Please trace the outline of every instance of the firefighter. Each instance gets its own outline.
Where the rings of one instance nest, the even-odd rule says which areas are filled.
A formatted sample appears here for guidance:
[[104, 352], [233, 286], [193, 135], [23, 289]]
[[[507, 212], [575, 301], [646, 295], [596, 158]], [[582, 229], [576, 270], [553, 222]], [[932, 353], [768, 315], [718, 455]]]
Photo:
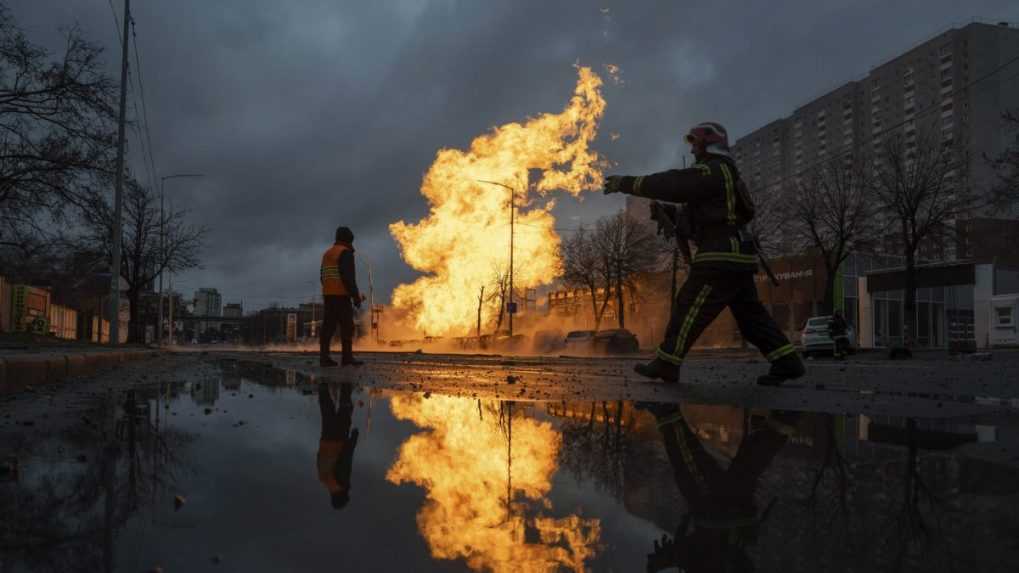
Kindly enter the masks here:
[[364, 298], [359, 292], [356, 281], [353, 241], [355, 236], [348, 227], [342, 226], [336, 229], [335, 242], [323, 255], [320, 270], [320, 277], [324, 306], [323, 324], [320, 330], [320, 366], [333, 367], [338, 365], [330, 356], [330, 343], [338, 325], [340, 333], [342, 351], [341, 364], [345, 366], [361, 366], [363, 362], [356, 360], [352, 353], [352, 342], [354, 330], [353, 318], [354, 314], [353, 307], [360, 308]]
[[754, 571], [747, 549], [756, 543], [771, 506], [759, 511], [755, 496], [760, 479], [797, 429], [801, 415], [793, 412], [744, 412], [744, 428], [746, 432], [734, 456], [726, 463], [717, 458], [718, 453], [705, 446], [696, 428], [691, 426], [685, 418], [682, 405], [657, 403], [648, 405], [638, 404], [638, 408], [650, 410], [655, 417], [679, 492], [685, 501], [686, 511], [672, 537], [665, 535], [654, 543], [653, 552], [647, 555], [646, 571], [655, 572], [677, 567], [690, 572], [713, 571]]
[[840, 310], [836, 309], [829, 323], [829, 335], [832, 341], [833, 347], [833, 357], [837, 359], [845, 359], [846, 355], [846, 348], [848, 345], [848, 325]]
[[775, 385], [805, 374], [803, 363], [795, 349], [760, 302], [754, 281], [757, 265], [756, 243], [744, 226], [754, 217], [754, 205], [731, 157], [725, 128], [709, 121], [693, 127], [685, 137], [697, 162], [691, 168], [666, 171], [644, 176], [608, 176], [605, 183], [604, 193], [622, 193], [660, 201], [686, 204], [693, 240], [697, 247], [688, 277], [678, 294], [663, 340], [652, 362], [635, 366], [635, 371], [644, 377], [676, 383], [685, 356], [703, 331], [725, 307], [730, 309], [743, 336], [758, 348], [771, 364], [769, 373], [758, 378], [758, 384]]

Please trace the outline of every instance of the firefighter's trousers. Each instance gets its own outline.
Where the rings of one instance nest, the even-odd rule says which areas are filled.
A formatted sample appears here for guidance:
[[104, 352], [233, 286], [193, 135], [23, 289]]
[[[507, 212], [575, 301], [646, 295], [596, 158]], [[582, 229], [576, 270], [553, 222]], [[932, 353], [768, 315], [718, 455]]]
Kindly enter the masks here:
[[795, 349], [759, 300], [752, 270], [731, 271], [706, 268], [695, 265], [678, 293], [673, 312], [665, 333], [665, 339], [656, 352], [659, 358], [680, 366], [685, 356], [697, 339], [722, 310], [729, 307], [744, 338], [757, 347], [766, 358], [771, 362], [795, 353]]

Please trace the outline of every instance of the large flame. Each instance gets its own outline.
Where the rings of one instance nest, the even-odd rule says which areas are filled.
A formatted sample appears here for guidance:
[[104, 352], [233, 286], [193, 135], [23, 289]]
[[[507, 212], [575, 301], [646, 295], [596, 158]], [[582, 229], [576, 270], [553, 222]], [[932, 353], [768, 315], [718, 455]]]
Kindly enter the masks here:
[[[411, 284], [400, 285], [393, 293], [393, 306], [408, 312], [416, 328], [429, 334], [465, 334], [476, 321], [478, 291], [485, 285], [491, 294], [494, 274], [507, 273], [510, 247], [510, 190], [481, 180], [501, 183], [516, 189], [517, 223], [514, 242], [514, 289], [535, 288], [557, 278], [559, 237], [554, 228], [553, 200], [535, 201], [556, 189], [575, 195], [600, 185], [603, 161], [590, 147], [606, 105], [600, 91], [603, 80], [589, 68], [578, 67], [579, 77], [574, 94], [563, 113], [544, 114], [521, 123], [508, 123], [474, 139], [468, 151], [442, 148], [424, 178], [420, 191], [430, 203], [430, 215], [415, 225], [399, 221], [389, 227], [400, 246], [403, 258], [416, 270], [427, 273]], [[492, 299], [486, 305], [487, 311], [498, 310], [499, 301]]]
[[550, 489], [561, 437], [550, 425], [522, 415], [512, 416], [512, 411], [494, 402], [481, 404], [461, 398], [434, 396], [426, 400], [415, 396], [396, 396], [390, 401], [395, 417], [410, 420], [429, 431], [412, 436], [400, 448], [398, 459], [386, 474], [391, 483], [411, 482], [426, 488], [426, 502], [418, 514], [418, 527], [428, 543], [433, 557], [441, 559], [464, 559], [472, 570], [507, 572], [584, 571], [586, 561], [595, 555], [600, 537], [600, 520], [572, 515], [558, 519], [540, 514], [552, 506], [544, 499]]

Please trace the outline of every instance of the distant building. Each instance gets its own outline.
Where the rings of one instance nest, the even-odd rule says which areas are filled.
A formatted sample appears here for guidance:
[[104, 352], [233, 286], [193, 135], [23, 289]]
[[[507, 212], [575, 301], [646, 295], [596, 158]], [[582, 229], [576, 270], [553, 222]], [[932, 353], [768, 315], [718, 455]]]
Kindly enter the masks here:
[[194, 315], [199, 316], [218, 317], [223, 316], [222, 307], [222, 297], [216, 288], [201, 288], [194, 294]]
[[223, 309], [223, 317], [228, 318], [241, 318], [243, 315], [243, 307], [241, 303], [227, 303]]
[[977, 193], [985, 192], [992, 186], [994, 175], [985, 158], [997, 156], [1008, 147], [1019, 144], [1019, 134], [1008, 131], [1001, 114], [1019, 105], [1019, 83], [1013, 73], [996, 73], [997, 69], [1019, 52], [1019, 30], [1004, 23], [997, 25], [975, 23], [946, 31], [872, 69], [864, 78], [850, 81], [798, 107], [790, 116], [775, 120], [737, 140], [732, 152], [749, 187], [778, 194], [790, 193], [797, 179], [826, 159], [837, 158], [852, 162], [855, 152], [876, 150], [890, 133], [904, 135], [907, 151], [917, 140], [918, 129], [940, 132], [942, 141], [960, 146], [967, 163], [949, 174], [955, 187]]

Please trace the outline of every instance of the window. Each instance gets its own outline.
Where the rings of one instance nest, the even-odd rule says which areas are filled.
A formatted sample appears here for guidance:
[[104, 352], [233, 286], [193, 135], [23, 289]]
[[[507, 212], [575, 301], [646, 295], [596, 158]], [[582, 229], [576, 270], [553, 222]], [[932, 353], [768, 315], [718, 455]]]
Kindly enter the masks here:
[[995, 314], [995, 326], [999, 328], [1010, 328], [1015, 326], [1014, 308], [1010, 306], [997, 306], [994, 308]]

